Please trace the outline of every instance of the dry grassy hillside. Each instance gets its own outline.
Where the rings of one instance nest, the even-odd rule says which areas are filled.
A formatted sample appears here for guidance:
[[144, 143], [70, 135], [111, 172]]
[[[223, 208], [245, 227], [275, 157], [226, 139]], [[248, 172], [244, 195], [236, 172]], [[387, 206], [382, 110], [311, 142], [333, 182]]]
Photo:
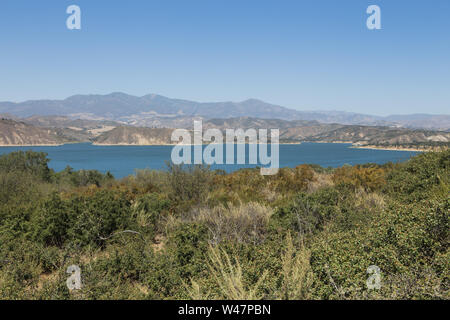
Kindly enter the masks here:
[[101, 135], [95, 140], [94, 144], [101, 145], [157, 145], [172, 144], [171, 139], [170, 140], [173, 129], [161, 128], [150, 128], [128, 127], [122, 126], [114, 129]]
[[35, 127], [24, 123], [11, 120], [1, 119], [0, 122], [0, 145], [8, 146], [9, 145], [57, 145], [63, 143], [72, 142], [71, 139], [59, 134], [55, 130]]
[[450, 133], [446, 132], [423, 130], [414, 130], [397, 128], [383, 127], [357, 126], [344, 126], [340, 128], [312, 136], [308, 138], [309, 141], [332, 142], [349, 142], [361, 144], [380, 145], [401, 145], [427, 143], [450, 143]]

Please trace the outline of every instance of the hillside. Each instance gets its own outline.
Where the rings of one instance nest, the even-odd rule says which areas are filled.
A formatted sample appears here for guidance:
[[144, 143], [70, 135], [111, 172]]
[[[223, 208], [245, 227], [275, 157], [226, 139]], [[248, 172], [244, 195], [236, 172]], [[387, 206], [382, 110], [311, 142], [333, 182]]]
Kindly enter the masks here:
[[203, 129], [213, 128], [217, 128], [223, 130], [229, 128], [238, 128], [247, 129], [251, 128], [258, 129], [276, 128], [281, 129], [286, 129], [294, 127], [313, 126], [321, 125], [318, 121], [295, 120], [291, 121], [279, 119], [267, 119], [251, 117], [234, 117], [236, 118], [215, 119], [211, 119], [203, 122]]
[[439, 143], [450, 143], [450, 133], [446, 132], [442, 132], [425, 130], [413, 130], [396, 128], [382, 127], [358, 126], [345, 126], [338, 128], [305, 138], [313, 142], [350, 142], [362, 145], [415, 145]]
[[344, 142], [353, 143], [357, 145], [377, 145], [386, 146], [401, 145], [406, 146], [421, 145], [448, 144], [450, 141], [450, 133], [427, 130], [416, 130], [400, 128], [395, 128], [383, 126], [364, 126], [333, 124], [326, 124], [313, 121], [295, 120], [291, 121], [275, 119], [261, 119], [245, 117], [240, 118], [222, 119], [214, 119], [206, 121], [203, 125], [204, 129], [213, 128], [217, 128], [223, 130], [227, 128], [241, 128], [245, 129], [252, 128], [258, 129], [263, 128], [280, 128], [280, 142], [300, 142], [304, 141], [317, 142]]
[[[401, 146], [407, 148], [446, 146], [450, 144], [450, 132], [387, 127], [379, 126], [368, 126], [333, 124], [326, 124], [315, 121], [268, 119], [245, 117], [237, 117], [226, 119], [214, 119], [203, 121], [203, 131], [213, 127], [219, 129], [225, 134], [225, 129], [269, 129], [278, 128], [280, 132], [280, 143], [316, 142], [341, 142], [352, 143], [359, 146]], [[47, 117], [32, 117], [15, 121], [3, 119], [0, 129], [0, 144], [5, 145], [49, 145], [74, 142], [92, 142], [99, 145], [159, 145], [172, 144], [171, 135], [173, 128], [155, 128], [127, 126], [112, 121], [71, 119], [66, 117], [51, 116]], [[185, 124], [185, 128], [192, 130], [192, 121], [189, 125]]]
[[173, 129], [161, 128], [150, 128], [128, 127], [122, 126], [114, 129], [108, 132], [104, 133], [94, 140], [94, 144], [99, 145], [159, 145], [172, 144], [171, 139], [170, 140]]
[[1, 119], [0, 122], [0, 146], [21, 145], [56, 145], [75, 141], [75, 140], [56, 130], [40, 128], [29, 125], [25, 123], [11, 120]]
[[394, 115], [385, 117], [341, 111], [300, 111], [254, 99], [250, 99], [239, 102], [200, 102], [170, 98], [155, 94], [151, 94], [139, 97], [118, 92], [105, 95], [76, 95], [63, 100], [35, 100], [18, 103], [8, 102], [0, 102], [0, 113], [8, 113], [14, 116], [23, 117], [30, 117], [35, 115], [46, 116], [56, 115], [79, 119], [98, 120], [110, 120], [119, 121], [130, 125], [146, 127], [161, 127], [180, 128], [189, 126], [193, 119], [224, 119], [240, 117], [248, 117], [270, 119], [316, 121], [323, 123], [336, 123], [348, 125], [363, 125], [420, 128], [446, 131], [450, 129], [450, 116], [421, 114], [407, 115]]
[[386, 117], [386, 121], [397, 123], [406, 128], [420, 128], [432, 130], [449, 131], [450, 129], [449, 125], [450, 123], [450, 115], [440, 115], [418, 114], [412, 114], [410, 115], [393, 115]]
[[[362, 146], [372, 145], [377, 146], [401, 146], [410, 147], [444, 145], [448, 145], [450, 141], [450, 133], [425, 130], [415, 130], [398, 128], [363, 126], [349, 126], [337, 124], [323, 124], [312, 121], [291, 121], [272, 119], [262, 119], [243, 117], [228, 119], [213, 119], [203, 123], [203, 130], [214, 128], [220, 129], [225, 136], [225, 129], [230, 128], [234, 129], [241, 128], [245, 130], [250, 128], [263, 129], [280, 128], [280, 143], [316, 142], [344, 142]], [[96, 144], [132, 145], [172, 144], [171, 139], [172, 129], [121, 126], [103, 134], [94, 140]]]
[[345, 127], [345, 125], [335, 124], [324, 124], [316, 121], [294, 120], [292, 121], [276, 119], [262, 119], [247, 117], [238, 117], [240, 118], [222, 119], [212, 119], [204, 122], [203, 127], [204, 129], [213, 128], [217, 128], [223, 131], [228, 128], [238, 128], [247, 129], [251, 128], [258, 129], [267, 129], [276, 128], [280, 129], [280, 141], [289, 141], [296, 142], [303, 141], [308, 138], [319, 134], [329, 132], [335, 129]]
[[121, 125], [120, 123], [112, 121], [100, 120], [74, 119], [64, 116], [34, 116], [26, 118], [20, 120], [26, 123], [39, 127], [51, 128], [60, 135], [66, 136], [73, 140], [80, 142], [89, 142], [105, 132], [107, 132]]
[[71, 118], [66, 116], [35, 116], [37, 115], [21, 119], [24, 122], [33, 125], [43, 127], [69, 128], [74, 128], [77, 130], [85, 129], [90, 130], [99, 129], [103, 127], [116, 127], [122, 125], [119, 123], [114, 121], [100, 120], [76, 119]]

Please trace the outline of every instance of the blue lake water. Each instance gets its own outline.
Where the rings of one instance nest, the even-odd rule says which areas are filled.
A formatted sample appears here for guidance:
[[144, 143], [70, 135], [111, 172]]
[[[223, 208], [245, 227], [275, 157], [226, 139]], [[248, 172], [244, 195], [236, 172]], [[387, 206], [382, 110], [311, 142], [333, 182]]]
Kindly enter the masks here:
[[[166, 164], [171, 158], [172, 146], [97, 146], [86, 143], [81, 144], [69, 144], [60, 146], [30, 147], [0, 147], [0, 155], [20, 150], [30, 150], [42, 152], [46, 152], [51, 160], [49, 166], [57, 171], [61, 171], [68, 165], [76, 170], [85, 169], [95, 169], [104, 173], [110, 171], [117, 179], [134, 173], [134, 169], [163, 169], [167, 168]], [[417, 152], [405, 151], [377, 150], [351, 148], [351, 144], [313, 143], [279, 145], [279, 151], [280, 167], [294, 167], [300, 164], [316, 164], [326, 167], [337, 167], [347, 164], [351, 165], [367, 163], [375, 163], [382, 164], [388, 162], [399, 162], [404, 161], [417, 154]], [[250, 164], [242, 165], [232, 164], [234, 165], [213, 165], [212, 169], [222, 169], [229, 172], [246, 167], [256, 167]], [[246, 158], [248, 164], [248, 146], [246, 146]]]

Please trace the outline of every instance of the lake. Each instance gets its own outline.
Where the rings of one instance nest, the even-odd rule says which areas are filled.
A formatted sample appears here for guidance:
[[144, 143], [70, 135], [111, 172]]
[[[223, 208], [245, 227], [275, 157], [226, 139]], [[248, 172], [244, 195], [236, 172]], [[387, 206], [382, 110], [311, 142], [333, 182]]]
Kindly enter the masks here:
[[[166, 161], [170, 161], [171, 157], [172, 146], [97, 146], [86, 143], [57, 146], [27, 147], [0, 147], [0, 155], [20, 150], [31, 150], [47, 153], [51, 160], [49, 166], [56, 171], [61, 171], [68, 165], [76, 170], [85, 169], [95, 169], [104, 173], [109, 171], [118, 179], [134, 173], [135, 168], [142, 169], [146, 168], [155, 169], [167, 169]], [[280, 167], [294, 167], [300, 164], [316, 164], [326, 167], [337, 167], [347, 164], [351, 165], [367, 163], [374, 163], [381, 164], [389, 162], [399, 162], [404, 161], [417, 154], [417, 152], [409, 151], [378, 150], [351, 148], [351, 144], [329, 143], [304, 143], [300, 144], [285, 144], [279, 146]], [[242, 165], [232, 164], [234, 165], [213, 165], [212, 169], [222, 169], [228, 172], [243, 168], [256, 166], [248, 164]], [[248, 160], [248, 145], [247, 147], [247, 162]]]

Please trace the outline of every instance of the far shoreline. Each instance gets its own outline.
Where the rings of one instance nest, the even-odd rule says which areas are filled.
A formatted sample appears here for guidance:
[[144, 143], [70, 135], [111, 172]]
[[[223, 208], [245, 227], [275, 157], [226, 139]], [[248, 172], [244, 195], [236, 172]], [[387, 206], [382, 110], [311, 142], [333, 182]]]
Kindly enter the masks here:
[[404, 147], [386, 146], [366, 145], [368, 146], [360, 145], [353, 145], [349, 148], [360, 149], [377, 150], [394, 151], [413, 152], [422, 152], [433, 151], [429, 149], [410, 148]]
[[[175, 143], [176, 144], [127, 144], [123, 143], [117, 144], [106, 144], [92, 143], [92, 145], [97, 146], [175, 146], [179, 145]], [[279, 145], [299, 145], [303, 143], [304, 142], [295, 142], [291, 143], [279, 143]], [[214, 143], [205, 143], [200, 145], [206, 146], [210, 145], [214, 145]], [[187, 144], [180, 144], [180, 146], [185, 146], [189, 144]], [[200, 144], [191, 144], [189, 145], [194, 146], [198, 145]], [[248, 145], [248, 143], [245, 144]]]
[[[304, 141], [300, 142], [287, 142], [279, 143], [279, 145], [299, 145], [305, 143], [317, 143], [324, 144], [322, 143], [343, 144], [350, 144], [349, 148], [361, 149], [376, 150], [395, 151], [422, 152], [433, 151], [432, 147], [423, 149], [391, 146], [362, 145], [354, 144], [350, 142], [338, 141], [334, 142], [320, 141]], [[13, 147], [57, 147], [65, 145], [84, 144], [90, 144], [94, 146], [104, 147], [115, 146], [129, 146], [140, 147], [163, 146], [175, 146], [179, 145], [175, 143], [171, 144], [166, 143], [148, 144], [130, 144], [124, 143], [110, 144], [90, 142], [78, 142], [74, 143], [48, 144], [9, 144], [11, 145], [4, 144], [0, 144], [0, 148]], [[211, 145], [209, 144], [201, 144], [204, 145]], [[194, 146], [196, 144], [191, 144]]]
[[[0, 148], [5, 147], [56, 147], [66, 145], [65, 143], [61, 144], [7, 144], [9, 145], [4, 144], [0, 144]], [[71, 143], [66, 143], [69, 144]]]

